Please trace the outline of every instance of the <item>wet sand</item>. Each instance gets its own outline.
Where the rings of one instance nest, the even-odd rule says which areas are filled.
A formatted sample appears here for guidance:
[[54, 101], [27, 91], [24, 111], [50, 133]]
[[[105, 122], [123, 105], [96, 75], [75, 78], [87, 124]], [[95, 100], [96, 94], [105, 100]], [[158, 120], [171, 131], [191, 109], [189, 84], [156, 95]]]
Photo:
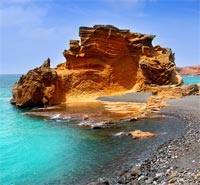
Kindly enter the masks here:
[[129, 102], [142, 103], [146, 103], [147, 98], [148, 98], [153, 95], [150, 93], [128, 93], [123, 95], [117, 96], [103, 96], [96, 99], [102, 101], [117, 102]]

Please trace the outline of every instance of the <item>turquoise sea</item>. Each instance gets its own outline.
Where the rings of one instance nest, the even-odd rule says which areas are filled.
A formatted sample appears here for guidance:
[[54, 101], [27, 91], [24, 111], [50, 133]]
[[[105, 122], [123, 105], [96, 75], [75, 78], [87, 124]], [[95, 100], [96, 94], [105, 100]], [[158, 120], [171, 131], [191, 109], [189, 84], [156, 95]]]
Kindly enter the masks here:
[[185, 84], [195, 84], [200, 83], [200, 76], [183, 76], [184, 85]]
[[[121, 124], [108, 129], [94, 130], [77, 127], [78, 122], [74, 120], [69, 120], [65, 122], [48, 121], [43, 118], [31, 117], [23, 114], [24, 110], [18, 109], [9, 103], [9, 101], [12, 95], [11, 90], [14, 83], [19, 79], [20, 75], [0, 75], [0, 185], [58, 185], [87, 184], [88, 182], [95, 181], [98, 177], [102, 177], [116, 175], [115, 172], [122, 169], [131, 163], [134, 164], [138, 163], [147, 153], [153, 147], [167, 140], [178, 136], [183, 131], [184, 127], [182, 121], [175, 117], [170, 117], [166, 119], [158, 119], [144, 120]], [[122, 131], [135, 130], [140, 129], [157, 133], [165, 132], [169, 133], [153, 139], [141, 141], [134, 141], [129, 137], [117, 137], [112, 135]], [[200, 82], [200, 77], [183, 77], [186, 83]]]

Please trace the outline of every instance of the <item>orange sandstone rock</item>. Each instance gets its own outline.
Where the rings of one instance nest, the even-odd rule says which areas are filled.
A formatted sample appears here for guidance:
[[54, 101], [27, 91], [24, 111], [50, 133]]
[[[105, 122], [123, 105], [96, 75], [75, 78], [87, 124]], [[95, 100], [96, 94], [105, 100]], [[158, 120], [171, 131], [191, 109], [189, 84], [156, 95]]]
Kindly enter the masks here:
[[[178, 84], [182, 84], [182, 79], [177, 73], [174, 61], [174, 55], [171, 50], [172, 49], [163, 48], [159, 46], [153, 47], [152, 42], [155, 36], [130, 32], [129, 30], [122, 30], [110, 25], [96, 25], [93, 27], [80, 27], [79, 33], [80, 37], [80, 40], [71, 40], [69, 50], [65, 50], [63, 54], [66, 59], [65, 63], [59, 64], [55, 69], [47, 68], [38, 68], [29, 72], [14, 86], [12, 103], [22, 107], [31, 106], [38, 106], [58, 104], [62, 102], [71, 100], [75, 101], [79, 101], [85, 98], [94, 98], [100, 95], [110, 95], [123, 93], [129, 90], [136, 91], [144, 91], [149, 85], [154, 84], [159, 85]], [[42, 71], [48, 71], [47, 74]]]
[[152, 138], [157, 136], [158, 135], [150, 132], [144, 132], [140, 130], [136, 130], [134, 131], [129, 132], [129, 136], [130, 134], [133, 138], [134, 139], [141, 139]]
[[181, 98], [185, 96], [192, 95], [199, 95], [199, 89], [200, 89], [198, 84], [191, 84], [189, 85], [184, 85], [176, 87], [174, 86], [163, 86], [157, 87], [157, 90], [154, 89], [154, 94], [155, 92], [156, 91], [157, 96], [166, 99]]
[[27, 107], [44, 106], [57, 104], [63, 102], [65, 98], [61, 87], [61, 83], [55, 69], [50, 68], [50, 59], [47, 59], [40, 67], [33, 70], [30, 70], [27, 74], [22, 76], [18, 82], [13, 86], [13, 97], [10, 102], [20, 107]]

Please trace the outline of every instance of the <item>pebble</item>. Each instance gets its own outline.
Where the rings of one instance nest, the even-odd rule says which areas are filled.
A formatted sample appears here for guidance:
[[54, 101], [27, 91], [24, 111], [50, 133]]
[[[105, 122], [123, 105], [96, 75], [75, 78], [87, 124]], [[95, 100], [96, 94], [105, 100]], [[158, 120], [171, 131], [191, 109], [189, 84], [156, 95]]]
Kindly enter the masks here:
[[171, 179], [167, 182], [170, 184], [175, 182], [175, 179]]
[[140, 175], [141, 173], [141, 172], [140, 168], [133, 168], [131, 171], [131, 175]]
[[170, 177], [172, 178], [177, 176], [177, 173], [173, 173]]
[[156, 173], [155, 178], [157, 179], [163, 176], [163, 173]]
[[148, 184], [152, 184], [153, 180], [152, 176], [151, 178], [150, 176], [146, 181], [145, 179], [145, 183]]
[[171, 170], [172, 169], [167, 169], [166, 172], [166, 174], [169, 174]]
[[144, 179], [145, 177], [146, 176], [142, 175], [138, 178], [138, 181], [140, 181]]

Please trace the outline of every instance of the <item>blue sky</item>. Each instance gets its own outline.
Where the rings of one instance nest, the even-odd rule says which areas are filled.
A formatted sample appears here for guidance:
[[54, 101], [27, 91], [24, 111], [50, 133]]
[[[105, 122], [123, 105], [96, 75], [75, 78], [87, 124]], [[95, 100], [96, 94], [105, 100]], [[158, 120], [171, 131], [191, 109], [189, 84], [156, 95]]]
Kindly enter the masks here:
[[96, 24], [110, 24], [122, 29], [129, 29], [134, 32], [146, 33], [157, 35], [152, 44], [171, 48], [175, 54], [177, 66], [187, 66], [200, 64], [200, 0], [0, 0], [0, 74], [25, 73], [29, 70], [39, 66], [47, 57], [51, 58], [53, 68], [58, 64], [65, 61], [62, 52], [69, 47], [69, 39], [79, 39], [78, 34], [79, 26], [92, 26]]

